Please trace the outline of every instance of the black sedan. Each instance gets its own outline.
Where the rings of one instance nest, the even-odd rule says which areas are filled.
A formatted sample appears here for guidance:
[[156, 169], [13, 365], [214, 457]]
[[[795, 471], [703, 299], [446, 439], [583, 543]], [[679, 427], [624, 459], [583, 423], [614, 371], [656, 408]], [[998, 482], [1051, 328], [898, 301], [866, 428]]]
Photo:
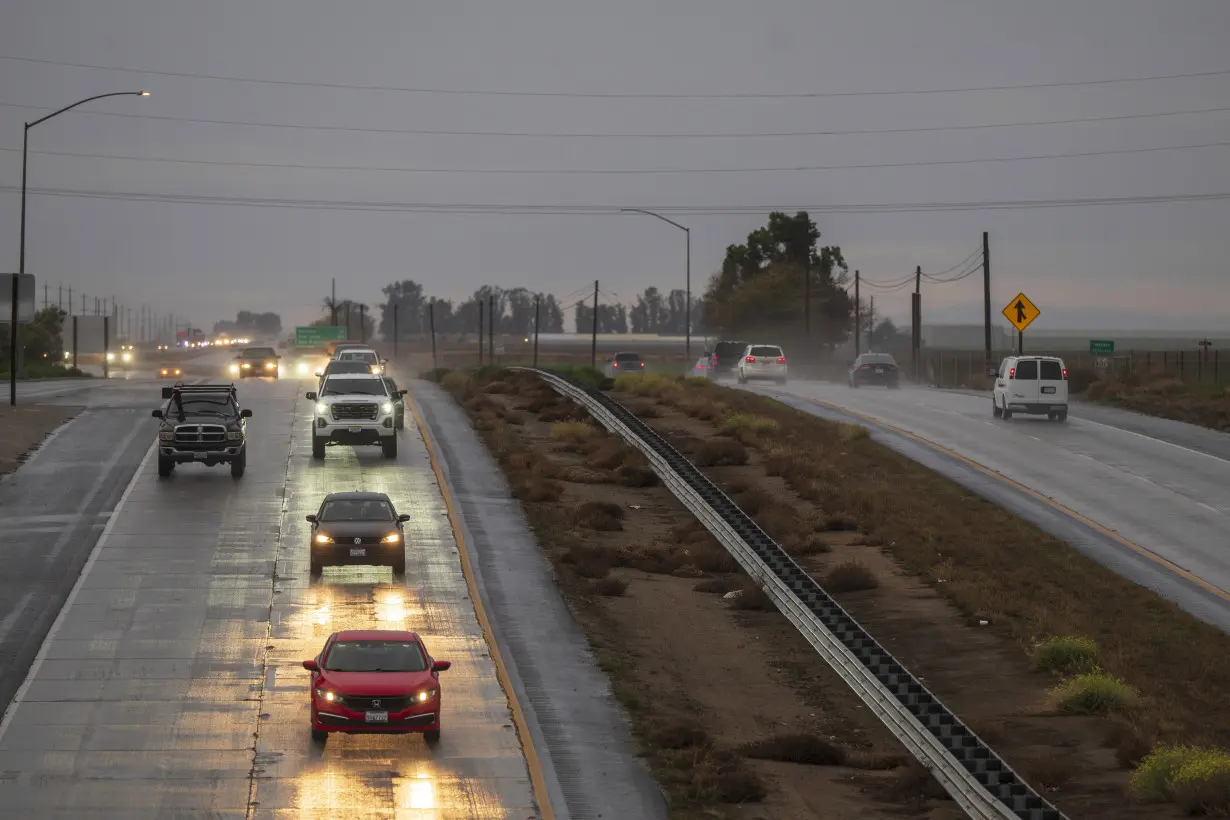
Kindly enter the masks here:
[[372, 565], [391, 566], [395, 575], [405, 575], [404, 523], [410, 519], [409, 515], [397, 513], [391, 500], [386, 494], [371, 492], [339, 492], [326, 495], [317, 514], [305, 516], [312, 525], [309, 548], [311, 575], [320, 575], [325, 566], [352, 565]]
[[886, 386], [890, 388], [899, 388], [899, 369], [892, 355], [880, 353], [865, 353], [858, 356], [851, 367], [848, 376], [849, 386], [855, 388], [869, 384]]

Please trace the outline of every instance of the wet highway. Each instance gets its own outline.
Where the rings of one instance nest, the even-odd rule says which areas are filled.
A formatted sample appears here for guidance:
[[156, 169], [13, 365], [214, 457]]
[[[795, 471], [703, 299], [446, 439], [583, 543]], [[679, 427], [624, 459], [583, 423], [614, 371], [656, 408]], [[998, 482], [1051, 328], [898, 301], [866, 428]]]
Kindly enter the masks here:
[[[0, 803], [6, 816], [50, 818], [242, 817], [431, 818], [538, 818], [527, 762], [466, 587], [450, 523], [424, 444], [412, 422], [402, 434], [397, 461], [383, 460], [379, 448], [331, 447], [324, 463], [311, 461], [305, 382], [244, 382], [240, 400], [252, 410], [247, 475], [235, 481], [224, 468], [179, 467], [169, 480], [158, 479], [153, 458], [146, 455], [43, 644], [0, 727]], [[329, 633], [354, 628], [407, 628], [420, 632], [434, 657], [453, 662], [443, 677], [443, 739], [430, 749], [419, 736], [331, 736], [323, 746], [309, 739], [306, 659], [315, 656]], [[314, 582], [308, 572], [306, 520], [327, 491], [354, 489], [386, 491], [407, 514], [407, 578], [398, 582], [387, 568], [328, 569]], [[145, 416], [159, 402], [133, 399]]]
[[1073, 405], [1068, 421], [1061, 425], [1042, 418], [1020, 417], [1007, 421], [992, 418], [989, 396], [911, 387], [894, 390], [870, 387], [855, 389], [832, 383], [794, 381], [784, 387], [751, 387], [756, 391], [783, 399], [808, 412], [844, 411], [875, 422], [899, 439], [909, 435], [938, 448], [924, 457], [950, 456], [983, 471], [976, 481], [985, 486], [995, 483], [998, 494], [1032, 495], [1026, 517], [1057, 536], [1089, 548], [1094, 557], [1173, 599], [1198, 616], [1230, 630], [1230, 554], [1223, 548], [1230, 519], [1230, 438], [1218, 432], [1137, 415]]

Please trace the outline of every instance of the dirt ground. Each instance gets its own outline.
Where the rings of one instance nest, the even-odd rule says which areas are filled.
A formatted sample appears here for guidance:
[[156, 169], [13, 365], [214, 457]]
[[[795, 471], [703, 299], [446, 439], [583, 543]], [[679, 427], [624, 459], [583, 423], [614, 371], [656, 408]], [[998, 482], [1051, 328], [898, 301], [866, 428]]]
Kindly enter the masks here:
[[8, 474], [17, 469], [31, 451], [41, 443], [50, 433], [80, 412], [82, 408], [53, 405], [27, 405], [19, 404], [15, 407], [11, 406], [0, 407], [0, 475]]

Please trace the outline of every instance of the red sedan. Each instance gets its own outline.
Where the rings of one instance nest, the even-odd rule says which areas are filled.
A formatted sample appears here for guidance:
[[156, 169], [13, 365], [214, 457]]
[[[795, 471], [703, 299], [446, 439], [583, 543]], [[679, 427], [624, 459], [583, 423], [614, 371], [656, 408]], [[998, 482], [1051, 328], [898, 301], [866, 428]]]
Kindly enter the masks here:
[[429, 744], [440, 739], [441, 686], [438, 673], [450, 668], [451, 662], [432, 659], [419, 636], [414, 632], [387, 630], [355, 630], [333, 633], [316, 659], [304, 661], [302, 666], [311, 672], [311, 729], [313, 740], [324, 741], [330, 732], [361, 733], [422, 733]]

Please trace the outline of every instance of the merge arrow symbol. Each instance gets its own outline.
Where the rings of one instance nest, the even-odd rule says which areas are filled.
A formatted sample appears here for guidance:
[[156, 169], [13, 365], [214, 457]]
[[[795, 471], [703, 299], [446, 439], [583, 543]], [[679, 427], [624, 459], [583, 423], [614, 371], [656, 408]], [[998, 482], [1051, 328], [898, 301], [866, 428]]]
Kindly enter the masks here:
[[1027, 320], [1025, 303], [1021, 300], [1018, 300], [1014, 307], [1017, 312], [1017, 323], [1022, 324]]

